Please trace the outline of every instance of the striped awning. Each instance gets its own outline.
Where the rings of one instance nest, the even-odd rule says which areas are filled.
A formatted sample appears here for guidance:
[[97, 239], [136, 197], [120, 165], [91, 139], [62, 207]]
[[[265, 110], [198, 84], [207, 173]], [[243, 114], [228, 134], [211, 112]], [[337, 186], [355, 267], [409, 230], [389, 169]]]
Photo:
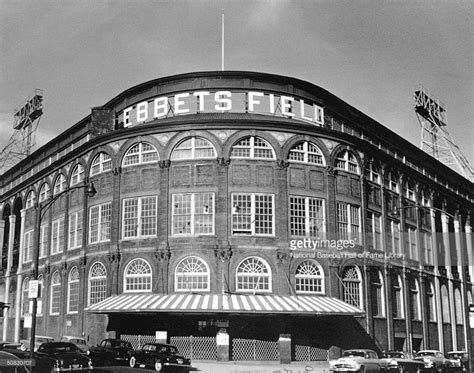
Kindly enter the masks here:
[[182, 294], [178, 293], [168, 294], [127, 294], [123, 293], [106, 299], [87, 308], [86, 311], [94, 313], [139, 313], [162, 312], [193, 313], [237, 313], [270, 314], [294, 314], [317, 315], [363, 315], [363, 311], [336, 298], [324, 296], [290, 296], [235, 294]]

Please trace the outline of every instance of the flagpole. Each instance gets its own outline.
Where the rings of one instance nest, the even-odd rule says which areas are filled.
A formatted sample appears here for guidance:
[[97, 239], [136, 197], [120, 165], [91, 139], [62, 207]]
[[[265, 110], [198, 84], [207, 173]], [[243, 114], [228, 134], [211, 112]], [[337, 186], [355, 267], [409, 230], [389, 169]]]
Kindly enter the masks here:
[[222, 31], [221, 40], [221, 70], [224, 71], [224, 35], [224, 10], [222, 10]]

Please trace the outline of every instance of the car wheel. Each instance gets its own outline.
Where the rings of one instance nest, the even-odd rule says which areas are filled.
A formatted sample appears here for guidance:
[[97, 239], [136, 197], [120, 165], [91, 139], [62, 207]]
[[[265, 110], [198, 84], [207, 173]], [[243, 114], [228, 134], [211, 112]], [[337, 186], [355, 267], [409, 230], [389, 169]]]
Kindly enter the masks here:
[[131, 356], [129, 360], [129, 364], [131, 368], [134, 368], [136, 364], [136, 358], [133, 356]]
[[154, 367], [157, 372], [161, 372], [163, 366], [161, 362], [159, 361], [155, 361]]

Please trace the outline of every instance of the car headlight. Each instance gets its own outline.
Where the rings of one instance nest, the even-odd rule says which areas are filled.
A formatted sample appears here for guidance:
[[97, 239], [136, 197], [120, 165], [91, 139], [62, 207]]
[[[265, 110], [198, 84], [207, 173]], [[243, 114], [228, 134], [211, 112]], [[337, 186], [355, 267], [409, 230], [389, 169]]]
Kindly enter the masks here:
[[391, 368], [398, 367], [398, 362], [395, 360], [391, 360], [389, 361], [388, 362], [388, 366]]
[[162, 364], [159, 362], [155, 362], [155, 369], [158, 371], [162, 369]]

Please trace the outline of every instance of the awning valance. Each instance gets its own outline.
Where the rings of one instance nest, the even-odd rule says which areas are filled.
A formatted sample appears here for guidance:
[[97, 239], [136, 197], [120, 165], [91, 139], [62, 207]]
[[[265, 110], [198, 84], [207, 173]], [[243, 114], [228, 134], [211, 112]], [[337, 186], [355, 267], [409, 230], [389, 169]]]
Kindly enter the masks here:
[[116, 296], [112, 296], [98, 303], [88, 307], [86, 311], [94, 313], [138, 313], [161, 312], [204, 313], [237, 313], [270, 314], [294, 314], [317, 315], [363, 315], [363, 311], [336, 298], [324, 296], [291, 296], [236, 294], [196, 294], [184, 293], [162, 294], [143, 293], [137, 294], [124, 293]]

